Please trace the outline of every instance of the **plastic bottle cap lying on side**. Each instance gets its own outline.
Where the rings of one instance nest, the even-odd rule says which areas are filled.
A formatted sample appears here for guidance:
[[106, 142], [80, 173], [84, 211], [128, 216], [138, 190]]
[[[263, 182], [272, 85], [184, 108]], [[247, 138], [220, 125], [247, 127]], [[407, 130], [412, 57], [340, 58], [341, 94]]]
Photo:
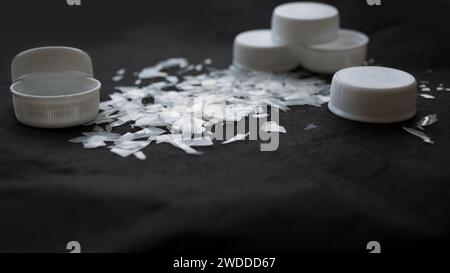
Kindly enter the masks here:
[[13, 82], [10, 88], [12, 94], [15, 114], [18, 121], [29, 126], [47, 128], [60, 128], [80, 125], [94, 119], [98, 112], [99, 104], [99, 92], [101, 85], [99, 81], [93, 78], [92, 62], [88, 54], [81, 50], [75, 48], [58, 46], [50, 46], [31, 49], [18, 54], [12, 61], [11, 72]]
[[317, 73], [332, 74], [341, 69], [349, 67], [362, 65], [366, 58], [367, 48], [369, 38], [363, 33], [354, 30], [340, 29], [338, 38], [331, 42], [323, 44], [313, 45], [299, 46], [299, 56], [301, 65], [306, 69]]
[[281, 5], [275, 8], [272, 17], [272, 30], [276, 39], [289, 44], [304, 45], [326, 43], [335, 40], [338, 36], [339, 24], [339, 11], [334, 7], [328, 4], [309, 2], [295, 2]]
[[234, 39], [233, 58], [233, 64], [241, 68], [263, 71], [274, 72], [283, 72], [294, 68], [299, 65], [296, 49], [288, 46], [283, 43], [273, 40], [272, 35], [270, 30], [252, 30], [240, 34]]
[[334, 74], [330, 90], [331, 94], [330, 98], [329, 107], [330, 111], [337, 115], [351, 120], [376, 123], [390, 123], [402, 121], [412, 118], [416, 113], [416, 108], [417, 86], [415, 78], [410, 74], [406, 72], [392, 68], [371, 66], [360, 66], [342, 69]]

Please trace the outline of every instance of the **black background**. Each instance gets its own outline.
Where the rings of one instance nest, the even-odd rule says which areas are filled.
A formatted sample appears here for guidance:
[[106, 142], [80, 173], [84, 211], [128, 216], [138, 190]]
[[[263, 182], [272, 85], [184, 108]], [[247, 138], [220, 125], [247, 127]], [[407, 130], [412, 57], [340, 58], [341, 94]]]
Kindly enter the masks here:
[[[326, 107], [293, 107], [289, 112], [281, 114], [281, 123], [289, 132], [281, 136], [279, 149], [274, 152], [259, 152], [259, 142], [249, 141], [203, 148], [203, 156], [190, 156], [168, 144], [151, 145], [145, 149], [147, 161], [118, 157], [106, 149], [88, 150], [67, 141], [86, 129], [81, 127], [61, 130], [45, 130], [26, 127], [15, 121], [10, 92], [10, 63], [15, 54], [33, 47], [51, 45], [64, 45], [82, 48], [92, 56], [96, 76], [102, 83], [102, 98], [106, 99], [114, 86], [111, 77], [117, 69], [125, 67], [129, 73], [122, 84], [133, 84], [132, 73], [169, 57], [187, 57], [195, 63], [212, 57], [215, 67], [224, 68], [230, 64], [233, 37], [241, 31], [270, 27], [271, 12], [281, 1], [242, 0], [188, 1], [154, 1], [82, 0], [82, 7], [69, 7], [64, 0], [42, 1], [2, 1], [0, 9], [0, 82], [0, 251], [64, 252], [67, 241], [79, 240], [83, 251], [94, 252], [134, 251], [203, 252], [267, 252], [284, 253], [341, 251], [364, 252], [367, 241], [379, 240], [383, 251], [445, 250], [450, 242], [450, 178], [450, 109], [450, 92], [431, 91], [436, 100], [418, 99], [418, 118], [435, 112], [441, 120], [426, 131], [436, 143], [432, 146], [400, 129], [402, 125], [410, 125], [413, 121], [389, 125], [373, 125], [347, 121], [332, 115]], [[419, 80], [430, 80], [433, 87], [442, 82], [450, 86], [450, 29], [448, 25], [449, 1], [383, 1], [380, 7], [368, 6], [364, 0], [328, 1], [340, 9], [342, 27], [356, 29], [367, 33], [371, 39], [368, 56], [375, 59], [376, 64], [403, 69], [413, 74]], [[304, 132], [303, 127], [312, 122], [320, 127]]]

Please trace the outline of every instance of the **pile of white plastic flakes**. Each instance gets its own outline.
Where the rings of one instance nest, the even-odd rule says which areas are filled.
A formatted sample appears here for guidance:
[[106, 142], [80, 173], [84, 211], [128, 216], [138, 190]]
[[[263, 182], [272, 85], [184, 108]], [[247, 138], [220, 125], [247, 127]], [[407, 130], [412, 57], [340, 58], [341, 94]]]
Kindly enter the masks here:
[[[329, 86], [324, 80], [311, 76], [304, 71], [287, 74], [273, 74], [238, 70], [233, 67], [223, 70], [218, 70], [210, 67], [211, 60], [207, 59], [201, 64], [189, 64], [187, 60], [182, 58], [172, 58], [136, 73], [136, 86], [116, 87], [118, 91], [109, 95], [111, 100], [100, 102], [100, 112], [95, 120], [88, 125], [97, 124], [92, 132], [84, 132], [82, 136], [69, 140], [73, 142], [82, 143], [85, 148], [107, 147], [112, 152], [124, 157], [132, 155], [141, 160], [147, 158], [142, 150], [152, 143], [169, 143], [189, 154], [202, 154], [193, 147], [214, 145], [212, 129], [216, 126], [225, 126], [250, 117], [262, 120], [259, 131], [286, 133], [286, 129], [275, 121], [266, 121], [269, 114], [267, 109], [272, 108], [287, 111], [291, 105], [313, 105], [319, 107], [329, 100]], [[245, 139], [251, 132], [239, 132], [232, 137], [219, 143], [224, 144]], [[112, 79], [116, 82], [120, 81], [125, 73], [125, 69], [120, 69]], [[138, 86], [145, 80], [150, 80], [150, 84], [143, 87]], [[116, 128], [125, 129], [125, 133], [118, 134]]]

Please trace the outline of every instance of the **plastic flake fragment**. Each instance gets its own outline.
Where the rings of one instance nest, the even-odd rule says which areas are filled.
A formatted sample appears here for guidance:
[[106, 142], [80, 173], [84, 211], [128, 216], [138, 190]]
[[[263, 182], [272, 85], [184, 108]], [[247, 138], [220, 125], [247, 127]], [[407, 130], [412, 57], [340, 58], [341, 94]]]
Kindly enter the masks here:
[[304, 129], [305, 130], [309, 130], [317, 128], [319, 126], [314, 125], [316, 124], [311, 123], [307, 125]]
[[117, 71], [116, 72], [115, 76], [112, 77], [112, 80], [116, 82], [117, 82], [123, 79], [123, 77], [125, 73], [125, 69], [123, 68], [121, 69], [120, 69]]
[[417, 128], [424, 130], [424, 127], [429, 126], [437, 122], [438, 121], [437, 116], [436, 114], [430, 114], [432, 115], [428, 115], [420, 119], [418, 123], [417, 121]]
[[420, 94], [418, 95], [426, 99], [435, 99], [435, 96], [427, 94]]
[[137, 159], [141, 160], [145, 160], [146, 159], [146, 155], [141, 151], [134, 153], [134, 155]]
[[287, 132], [285, 128], [284, 127], [279, 125], [274, 121], [270, 121], [262, 124], [260, 128], [262, 131], [269, 132], [276, 132], [285, 133]]
[[248, 133], [244, 134], [237, 134], [233, 137], [227, 140], [222, 142], [222, 144], [227, 144], [237, 141], [243, 140], [250, 134]]
[[265, 113], [256, 113], [258, 114], [253, 114], [252, 117], [255, 118], [264, 118], [269, 116], [269, 114]]
[[426, 134], [421, 131], [406, 127], [402, 127], [404, 130], [411, 134], [416, 136], [420, 138], [425, 142], [431, 144], [435, 143], [431, 140], [431, 138], [426, 135]]

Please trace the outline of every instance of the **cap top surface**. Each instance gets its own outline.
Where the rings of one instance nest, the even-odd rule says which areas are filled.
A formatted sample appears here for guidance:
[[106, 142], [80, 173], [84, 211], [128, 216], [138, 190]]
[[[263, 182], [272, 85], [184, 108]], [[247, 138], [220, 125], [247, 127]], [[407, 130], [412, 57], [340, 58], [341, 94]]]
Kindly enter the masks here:
[[400, 70], [385, 67], [369, 66], [359, 66], [357, 67], [353, 67], [340, 70], [335, 75], [336, 79], [337, 79], [344, 84], [362, 88], [366, 90], [374, 89], [381, 90], [386, 89], [386, 91], [397, 88], [408, 86], [415, 83], [415, 78], [410, 74]]
[[22, 78], [11, 85], [11, 92], [19, 96], [34, 98], [53, 98], [68, 97], [76, 95], [81, 95], [84, 93], [89, 93], [100, 88], [101, 84], [98, 80], [84, 75], [84, 74], [72, 72], [64, 72], [62, 73], [36, 73]]
[[268, 48], [273, 47], [277, 47], [284, 46], [284, 44], [273, 39], [272, 40], [272, 35], [270, 30], [250, 30], [252, 31], [247, 31], [240, 34], [236, 37], [236, 40], [239, 44], [252, 47]]
[[313, 20], [322, 19], [334, 16], [338, 14], [338, 10], [333, 6], [321, 3], [307, 2], [297, 2], [293, 3], [289, 3], [278, 6], [275, 10], [275, 13], [280, 16], [292, 19], [305, 20]]

